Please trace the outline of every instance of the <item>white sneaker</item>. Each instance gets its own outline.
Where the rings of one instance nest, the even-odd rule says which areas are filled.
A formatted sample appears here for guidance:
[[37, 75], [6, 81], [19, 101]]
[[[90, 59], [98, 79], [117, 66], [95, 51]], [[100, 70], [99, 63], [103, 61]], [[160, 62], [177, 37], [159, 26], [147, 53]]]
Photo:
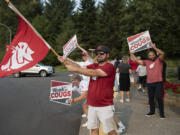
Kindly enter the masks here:
[[126, 102], [130, 102], [130, 99], [128, 98], [127, 97]]
[[118, 124], [119, 128], [122, 128], [120, 129], [125, 130], [125, 125], [120, 121]]
[[145, 89], [142, 89], [142, 92], [145, 93]]
[[117, 133], [120, 134], [124, 132], [125, 130], [125, 128], [120, 128], [122, 127], [118, 128]]
[[120, 102], [123, 103], [124, 102], [123, 99], [120, 99]]
[[84, 114], [80, 116], [83, 118], [88, 117], [85, 115], [87, 114]]
[[82, 127], [87, 127], [88, 123], [87, 121], [86, 123], [82, 124]]
[[117, 131], [118, 135], [119, 134], [123, 133], [123, 129], [121, 128], [120, 127]]
[[141, 85], [139, 85], [137, 89], [140, 90], [141, 89]]

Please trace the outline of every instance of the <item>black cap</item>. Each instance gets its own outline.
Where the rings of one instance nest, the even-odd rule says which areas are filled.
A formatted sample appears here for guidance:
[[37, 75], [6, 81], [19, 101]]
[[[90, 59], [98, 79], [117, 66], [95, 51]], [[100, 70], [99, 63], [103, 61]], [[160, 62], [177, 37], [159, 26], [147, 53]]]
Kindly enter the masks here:
[[99, 45], [97, 49], [96, 48], [96, 52], [100, 52], [99, 51], [106, 53], [109, 53], [110, 52], [108, 47], [107, 46]]

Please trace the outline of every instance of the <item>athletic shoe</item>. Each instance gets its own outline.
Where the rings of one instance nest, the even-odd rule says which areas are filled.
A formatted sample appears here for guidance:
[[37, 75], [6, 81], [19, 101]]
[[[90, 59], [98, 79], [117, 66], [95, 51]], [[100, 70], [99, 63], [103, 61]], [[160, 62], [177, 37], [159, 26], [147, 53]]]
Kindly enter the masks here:
[[124, 102], [123, 99], [120, 99], [120, 102], [123, 103]]
[[142, 89], [142, 92], [145, 93], [145, 89]]
[[119, 128], [123, 129], [124, 131], [125, 129], [125, 125], [120, 121], [118, 124]]
[[84, 118], [87, 117], [86, 114], [84, 114], [80, 117]]
[[162, 120], [166, 119], [167, 118], [163, 115], [161, 115], [160, 118]]
[[126, 102], [130, 102], [130, 99], [128, 98], [127, 97]]
[[141, 89], [141, 85], [139, 85], [137, 89], [140, 90]]
[[87, 127], [88, 123], [87, 121], [86, 123], [82, 124], [82, 127]]
[[117, 133], [120, 134], [124, 132], [125, 132], [125, 128], [120, 127], [117, 129]]
[[144, 116], [150, 117], [154, 115], [156, 113], [152, 113], [150, 112], [148, 113]]
[[121, 128], [120, 127], [117, 131], [118, 135], [119, 134], [123, 133], [123, 129]]

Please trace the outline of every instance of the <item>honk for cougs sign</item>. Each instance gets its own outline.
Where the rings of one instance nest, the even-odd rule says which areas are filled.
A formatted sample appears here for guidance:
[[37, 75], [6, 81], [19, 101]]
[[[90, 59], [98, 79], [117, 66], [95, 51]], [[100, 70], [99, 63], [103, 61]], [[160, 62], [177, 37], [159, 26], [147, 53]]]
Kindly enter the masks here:
[[149, 31], [145, 31], [145, 32], [140, 33], [133, 36], [127, 38], [128, 43], [130, 52], [134, 53], [137, 52], [144, 50], [149, 49], [151, 45], [151, 40], [150, 36]]
[[51, 81], [50, 96], [50, 101], [51, 101], [67, 105], [69, 105], [72, 103], [69, 103], [69, 100], [72, 96], [72, 92], [71, 87], [72, 89], [71, 83], [64, 82], [58, 81], [51, 80], [53, 81]]
[[63, 56], [64, 58], [68, 56], [77, 46], [77, 38], [75, 34], [63, 47]]

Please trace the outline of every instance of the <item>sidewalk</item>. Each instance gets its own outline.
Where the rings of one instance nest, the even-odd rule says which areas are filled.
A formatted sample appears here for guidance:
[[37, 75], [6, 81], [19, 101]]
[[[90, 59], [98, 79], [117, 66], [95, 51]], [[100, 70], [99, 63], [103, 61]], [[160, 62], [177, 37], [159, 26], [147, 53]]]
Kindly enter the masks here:
[[[165, 106], [165, 111], [166, 119], [164, 120], [159, 119], [158, 110], [156, 107], [156, 115], [152, 117], [149, 118], [144, 115], [149, 111], [149, 106], [142, 104], [147, 101], [147, 95], [134, 89], [131, 89], [131, 102], [129, 103], [123, 103], [123, 104], [119, 102], [120, 98], [120, 97], [119, 93], [118, 95], [114, 100], [116, 112], [115, 112], [119, 119], [124, 123], [126, 127], [126, 132], [122, 134], [125, 135], [179, 135], [180, 133], [180, 114], [177, 114], [172, 111], [169, 106]], [[80, 130], [79, 135], [89, 135], [89, 130], [86, 129], [88, 128], [84, 128], [80, 127]], [[81, 123], [85, 123], [85, 119], [82, 119]]]

